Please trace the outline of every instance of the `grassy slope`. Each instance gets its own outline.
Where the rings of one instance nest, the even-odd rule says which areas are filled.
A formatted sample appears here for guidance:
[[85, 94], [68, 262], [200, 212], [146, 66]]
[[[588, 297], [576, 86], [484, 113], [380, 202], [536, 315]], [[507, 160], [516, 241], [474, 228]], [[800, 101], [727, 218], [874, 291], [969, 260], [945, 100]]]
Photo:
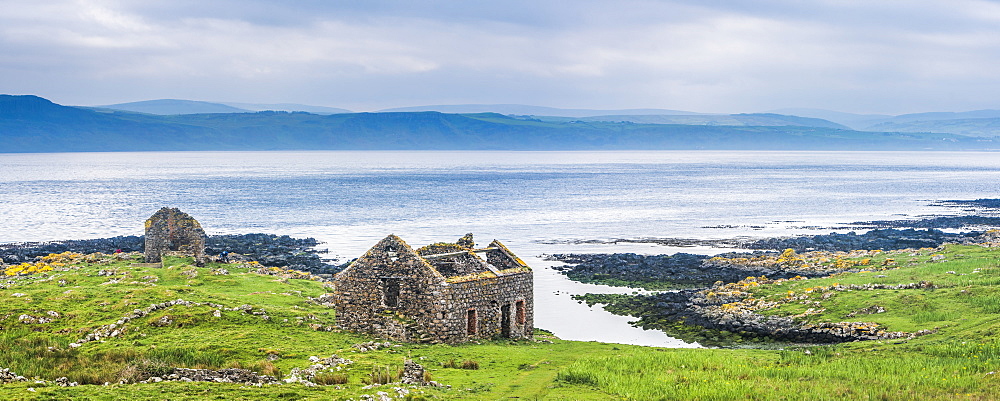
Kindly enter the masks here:
[[[823, 311], [800, 318], [812, 322], [864, 321], [877, 323], [889, 331], [936, 330], [933, 334], [907, 339], [861, 342], [776, 351], [699, 350], [689, 354], [684, 351], [670, 352], [651, 357], [637, 353], [625, 359], [592, 358], [574, 363], [564, 373], [571, 383], [595, 383], [608, 391], [639, 399], [654, 398], [667, 391], [678, 392], [664, 398], [676, 399], [1000, 399], [1000, 380], [994, 372], [1000, 369], [1000, 249], [950, 245], [940, 249], [881, 254], [872, 258], [870, 265], [880, 266], [885, 258], [894, 258], [897, 266], [877, 271], [839, 274], [832, 277], [791, 281], [754, 288], [754, 298], [779, 302], [780, 306], [763, 313], [789, 316], [798, 315], [810, 309]], [[827, 291], [821, 287], [873, 284], [902, 284], [929, 280], [936, 287], [924, 289]], [[627, 370], [644, 365], [645, 380], [631, 384]], [[886, 312], [875, 314], [847, 315], [875, 305], [882, 306]]]
[[[286, 384], [247, 389], [235, 384], [175, 383], [119, 385], [86, 385], [70, 388], [24, 383], [0, 385], [0, 399], [90, 397], [101, 399], [136, 398], [198, 399], [211, 395], [229, 398], [279, 397], [329, 399], [350, 398], [384, 389], [362, 390], [363, 382], [374, 366], [402, 367], [403, 358], [412, 358], [430, 369], [434, 379], [454, 387], [450, 389], [426, 389], [432, 395], [448, 398], [498, 398], [509, 394], [566, 399], [607, 399], [608, 394], [582, 386], [554, 384], [557, 370], [585, 355], [614, 353], [615, 345], [558, 341], [553, 343], [505, 342], [453, 347], [442, 345], [408, 345], [361, 353], [351, 345], [374, 339], [354, 334], [311, 330], [309, 324], [334, 325], [332, 309], [307, 302], [307, 297], [316, 297], [327, 291], [319, 282], [262, 275], [228, 265], [231, 275], [213, 275], [210, 270], [218, 265], [195, 269], [182, 259], [167, 259], [164, 268], [130, 267], [131, 261], [108, 263], [107, 257], [97, 263], [73, 264], [49, 273], [14, 280], [7, 289], [0, 289], [0, 348], [0, 365], [21, 375], [51, 380], [63, 376], [82, 383], [118, 382], [118, 372], [142, 359], [159, 359], [173, 366], [208, 368], [243, 367], [266, 373], [286, 375], [293, 369], [309, 367], [308, 357], [336, 354], [356, 362], [345, 367], [350, 380], [342, 389]], [[265, 310], [270, 320], [236, 311], [223, 311], [221, 319], [212, 317], [213, 306], [172, 306], [126, 324], [126, 334], [100, 342], [89, 342], [74, 350], [68, 345], [98, 326], [113, 323], [133, 310], [177, 298], [193, 302], [213, 302], [231, 308], [246, 304]], [[60, 313], [52, 323], [28, 324], [19, 322], [20, 315], [47, 316], [48, 310]], [[442, 363], [452, 359], [478, 361], [480, 370], [442, 368]], [[126, 273], [117, 284], [108, 284], [110, 276], [99, 276], [98, 271], [114, 269]], [[153, 324], [166, 315], [174, 322], [162, 328]], [[160, 279], [154, 285], [144, 284], [150, 275]], [[266, 357], [268, 352], [282, 356], [272, 363]]]
[[[308, 357], [336, 354], [356, 361], [346, 369], [350, 382], [344, 386], [306, 387], [299, 384], [272, 385], [261, 388], [209, 383], [168, 383], [64, 388], [27, 383], [0, 385], [0, 399], [92, 398], [97, 399], [243, 399], [276, 398], [347, 399], [390, 389], [360, 389], [373, 366], [400, 366], [406, 356], [429, 368], [434, 380], [454, 386], [450, 389], [426, 388], [423, 396], [433, 399], [497, 399], [513, 397], [537, 399], [956, 399], [1000, 399], [1000, 378], [990, 372], [1000, 369], [1000, 320], [998, 251], [975, 247], [949, 247], [931, 264], [929, 251], [916, 256], [895, 257], [903, 268], [792, 282], [757, 289], [754, 296], [778, 298], [821, 285], [934, 281], [938, 289], [839, 292], [811, 308], [827, 309], [810, 320], [841, 321], [845, 314], [877, 303], [887, 309], [885, 313], [862, 316], [863, 320], [881, 323], [892, 331], [939, 327], [937, 333], [910, 340], [853, 343], [791, 350], [663, 349], [585, 342], [500, 342], [457, 346], [435, 345], [408, 345], [363, 353], [352, 350], [351, 345], [371, 338], [347, 333], [315, 331], [297, 318], [326, 326], [334, 322], [331, 310], [305, 301], [326, 291], [319, 282], [260, 275], [230, 266], [231, 275], [211, 275], [210, 267], [194, 269], [179, 259], [167, 259], [166, 268], [127, 267], [129, 262], [115, 262], [130, 274], [115, 285], [96, 272], [109, 266], [97, 265], [47, 273], [55, 280], [20, 279], [0, 293], [0, 348], [0, 365], [23, 375], [51, 379], [66, 375], [73, 380], [98, 383], [113, 381], [118, 371], [141, 358], [158, 358], [172, 364], [216, 368], [235, 366], [287, 374], [292, 368], [309, 366]], [[95, 326], [111, 323], [138, 307], [179, 298], [194, 302], [216, 302], [230, 308], [244, 304], [265, 309], [271, 320], [230, 310], [213, 319], [211, 306], [173, 306], [127, 324], [128, 331], [122, 336], [69, 349], [67, 345]], [[29, 325], [17, 322], [20, 314], [43, 315], [50, 310], [61, 312], [55, 322]], [[467, 359], [479, 362], [480, 370], [444, 369], [442, 362]], [[798, 313], [808, 305], [788, 302], [770, 313]], [[168, 314], [175, 322], [165, 328], [149, 324]], [[154, 285], [128, 283], [152, 275], [160, 278]], [[281, 354], [271, 367], [265, 357], [268, 352]], [[196, 269], [197, 278], [181, 274]]]

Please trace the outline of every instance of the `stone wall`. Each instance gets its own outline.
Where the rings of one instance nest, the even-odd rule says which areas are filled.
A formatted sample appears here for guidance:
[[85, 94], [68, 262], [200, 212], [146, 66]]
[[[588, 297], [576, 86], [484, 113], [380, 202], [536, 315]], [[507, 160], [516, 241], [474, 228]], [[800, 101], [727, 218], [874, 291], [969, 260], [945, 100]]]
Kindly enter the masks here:
[[[339, 326], [348, 330], [367, 333], [399, 341], [441, 342], [454, 343], [494, 337], [531, 338], [533, 331], [533, 278], [530, 269], [494, 277], [473, 278], [455, 283], [448, 283], [443, 275], [398, 237], [391, 235], [381, 241], [364, 255], [334, 277], [336, 318]], [[468, 328], [468, 313], [475, 310], [476, 324], [471, 335]], [[503, 332], [505, 315], [508, 329]]]
[[163, 207], [145, 222], [145, 254], [146, 262], [151, 263], [161, 262], [164, 252], [178, 252], [184, 255], [194, 257], [196, 264], [202, 265], [205, 260], [205, 245], [206, 235], [199, 222], [187, 214], [176, 208]]
[[[483, 339], [500, 337], [517, 338], [531, 338], [533, 334], [533, 278], [531, 270], [497, 277], [485, 278], [450, 284], [448, 288], [449, 296], [449, 310], [446, 321], [448, 325], [443, 337], [448, 338], [447, 342], [462, 342], [474, 339]], [[468, 313], [472, 309], [476, 315], [475, 334], [468, 334]], [[509, 321], [509, 333], [502, 333], [502, 322], [505, 314]], [[524, 322], [518, 320], [518, 301], [522, 302]]]
[[400, 341], [418, 341], [444, 328], [441, 318], [445, 305], [440, 301], [445, 293], [444, 278], [421, 258], [404, 242], [396, 236], [389, 236], [381, 241], [364, 255], [334, 277], [336, 314], [338, 325], [345, 329], [368, 333]]

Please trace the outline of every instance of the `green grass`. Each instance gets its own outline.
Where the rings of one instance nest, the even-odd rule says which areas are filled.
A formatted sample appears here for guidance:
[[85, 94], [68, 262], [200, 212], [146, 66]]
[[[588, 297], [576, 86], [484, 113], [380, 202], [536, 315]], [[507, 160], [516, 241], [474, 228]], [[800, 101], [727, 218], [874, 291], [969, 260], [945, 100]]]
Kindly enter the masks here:
[[[164, 268], [130, 267], [128, 262], [99, 261], [48, 274], [55, 279], [17, 278], [0, 295], [0, 365], [23, 375], [49, 380], [64, 376], [87, 385], [65, 388], [28, 382], [0, 385], [1, 399], [353, 399], [382, 390], [394, 395], [393, 385], [364, 389], [366, 383], [392, 380], [407, 358], [423, 365], [434, 380], [452, 387], [410, 389], [423, 399], [712, 400], [1000, 399], [1000, 356], [1000, 250], [966, 246], [950, 246], [942, 251], [925, 251], [916, 256], [881, 255], [899, 260], [898, 268], [791, 282], [754, 289], [754, 297], [776, 298], [819, 286], [877, 283], [886, 284], [933, 281], [935, 289], [839, 291], [824, 300], [820, 291], [805, 300], [816, 304], [787, 303], [769, 313], [796, 314], [808, 307], [825, 309], [807, 318], [816, 321], [872, 320], [891, 330], [914, 331], [928, 328], [936, 332], [910, 340], [876, 341], [773, 350], [753, 349], [665, 349], [590, 342], [561, 341], [539, 332], [538, 338], [552, 342], [503, 341], [456, 345], [407, 344], [366, 352], [357, 351], [352, 344], [374, 340], [364, 335], [313, 330], [309, 324], [335, 325], [332, 310], [307, 301], [329, 290], [319, 282], [260, 275], [229, 264], [230, 275], [212, 276], [211, 267], [194, 268], [185, 259], [167, 259]], [[254, 387], [217, 383], [110, 384], [138, 369], [154, 370], [175, 367], [225, 368], [238, 367], [278, 375], [311, 365], [309, 356], [327, 357], [333, 354], [355, 361], [318, 376], [325, 385], [316, 387], [288, 384]], [[111, 324], [136, 309], [178, 298], [193, 302], [218, 303], [229, 309], [245, 304], [265, 311], [269, 318], [224, 309], [216, 319], [213, 306], [173, 306], [127, 323], [123, 335], [70, 348], [70, 344], [101, 325]], [[48, 310], [60, 313], [52, 323], [26, 324], [19, 322], [19, 315], [47, 316]], [[98, 270], [113, 268], [126, 273], [118, 283], [108, 284], [110, 277], [97, 275]], [[848, 314], [873, 305], [883, 306], [887, 312], [846, 318]], [[944, 261], [929, 262], [932, 253], [944, 255]], [[157, 276], [156, 285], [144, 284], [146, 276]], [[172, 320], [167, 326], [155, 324], [166, 315]]]
[[[97, 399], [258, 399], [262, 398], [317, 399], [348, 399], [389, 389], [382, 388], [362, 389], [367, 383], [395, 381], [405, 359], [413, 359], [427, 368], [432, 379], [453, 387], [415, 389], [430, 398], [494, 399], [509, 396], [564, 399], [608, 399], [608, 392], [555, 381], [557, 370], [594, 351], [612, 347], [606, 344], [565, 342], [554, 338], [554, 343], [506, 342], [454, 346], [409, 344], [361, 353], [351, 346], [374, 338], [345, 332], [316, 331], [310, 325], [335, 326], [334, 310], [307, 301], [328, 291], [320, 282], [258, 274], [236, 265], [227, 265], [230, 275], [212, 275], [215, 264], [196, 269], [188, 259], [166, 258], [163, 268], [131, 267], [131, 261], [116, 261], [106, 258], [94, 262], [73, 264], [66, 270], [28, 277], [7, 278], [13, 282], [0, 292], [0, 365], [26, 377], [50, 380], [63, 376], [85, 385], [69, 388], [31, 383], [0, 384], [0, 399], [92, 398]], [[355, 362], [319, 375], [319, 379], [330, 386], [310, 387], [292, 383], [249, 390], [236, 385], [212, 383], [115, 384], [120, 380], [138, 377], [137, 370], [161, 371], [174, 367], [205, 368], [244, 368], [267, 374], [287, 375], [292, 369], [309, 367], [309, 356], [327, 357], [335, 353]], [[219, 318], [213, 316], [216, 307], [175, 305], [128, 322], [122, 335], [72, 348], [70, 344], [101, 326], [111, 324], [136, 310], [177, 298], [196, 303], [213, 303], [229, 309], [248, 304], [255, 311], [263, 310], [270, 319], [238, 311], [222, 310]], [[19, 322], [20, 314], [47, 317], [50, 310], [59, 313], [52, 323], [26, 324]], [[123, 274], [102, 277], [98, 271], [114, 269]], [[442, 367], [448, 361], [458, 361], [456, 369]], [[538, 366], [530, 371], [518, 368], [523, 365]], [[169, 324], [160, 323], [167, 316]]]

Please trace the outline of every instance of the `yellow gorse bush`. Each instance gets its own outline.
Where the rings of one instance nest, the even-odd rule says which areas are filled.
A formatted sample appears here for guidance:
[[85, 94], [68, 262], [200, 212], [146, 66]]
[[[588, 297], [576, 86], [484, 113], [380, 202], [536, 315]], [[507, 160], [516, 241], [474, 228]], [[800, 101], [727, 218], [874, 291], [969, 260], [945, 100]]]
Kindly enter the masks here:
[[14, 265], [7, 267], [4, 271], [4, 275], [8, 276], [27, 275], [46, 272], [54, 270], [53, 266], [44, 262], [37, 262], [35, 263], [22, 263], [18, 265]]
[[66, 252], [55, 254], [57, 253], [50, 254], [41, 258], [41, 262], [50, 263], [59, 263], [63, 264], [76, 262], [80, 259], [84, 258], [84, 255], [82, 254], [66, 251]]
[[9, 276], [28, 275], [52, 271], [58, 268], [64, 267], [69, 264], [78, 262], [85, 256], [81, 254], [67, 251], [62, 253], [55, 253], [41, 257], [38, 262], [30, 263], [27, 262], [16, 265], [7, 266], [3, 272], [5, 276]]

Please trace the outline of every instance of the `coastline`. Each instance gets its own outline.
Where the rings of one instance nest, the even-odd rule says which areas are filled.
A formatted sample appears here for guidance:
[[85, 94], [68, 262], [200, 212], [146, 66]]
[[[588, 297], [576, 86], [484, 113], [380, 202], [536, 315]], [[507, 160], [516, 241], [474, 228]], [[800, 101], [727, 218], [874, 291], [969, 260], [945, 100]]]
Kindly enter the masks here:
[[[887, 332], [867, 323], [849, 322], [811, 324], [789, 317], [760, 315], [753, 305], [743, 305], [754, 296], [734, 289], [808, 278], [827, 278], [840, 275], [899, 268], [894, 255], [912, 256], [921, 255], [929, 258], [949, 245], [997, 246], [1000, 242], [1000, 234], [994, 227], [975, 227], [983, 230], [948, 233], [927, 225], [942, 221], [938, 215], [917, 220], [899, 220], [881, 223], [905, 229], [877, 228], [860, 235], [853, 233], [758, 239], [741, 243], [730, 240], [706, 241], [697, 245], [736, 244], [749, 252], [728, 252], [711, 257], [681, 253], [666, 255], [606, 254], [565, 254], [547, 255], [551, 259], [566, 263], [559, 271], [575, 281], [669, 291], [650, 294], [578, 294], [573, 299], [602, 307], [611, 313], [639, 318], [633, 325], [647, 329], [661, 330], [674, 337], [711, 346], [769, 346], [772, 342], [822, 344], [864, 340], [907, 338], [931, 333], [925, 330], [918, 333]], [[833, 286], [833, 291], [853, 290], [935, 288], [933, 283], [923, 281], [886, 287], [872, 284], [850, 287]], [[947, 201], [952, 204], [964, 206], [975, 205], [975, 213], [994, 214], [998, 211], [996, 199], [980, 199], [973, 201]], [[676, 245], [671, 239], [615, 240], [616, 242]], [[948, 221], [979, 221], [993, 216], [951, 216]], [[733, 293], [727, 297], [715, 296], [721, 293]]]

